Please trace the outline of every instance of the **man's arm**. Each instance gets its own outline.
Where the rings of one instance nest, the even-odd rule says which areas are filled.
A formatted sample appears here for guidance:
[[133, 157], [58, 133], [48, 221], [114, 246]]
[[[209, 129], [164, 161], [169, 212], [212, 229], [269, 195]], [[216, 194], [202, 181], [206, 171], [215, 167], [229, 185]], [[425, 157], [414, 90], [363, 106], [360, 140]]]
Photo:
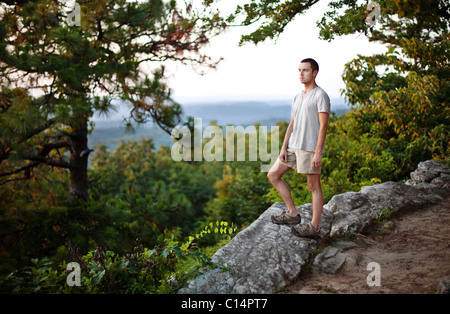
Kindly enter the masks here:
[[282, 162], [287, 162], [287, 151], [289, 140], [293, 130], [293, 125], [294, 121], [292, 116], [291, 119], [285, 134], [284, 140], [281, 149], [279, 157]]
[[319, 131], [318, 138], [313, 159], [313, 168], [317, 168], [321, 167], [322, 159], [322, 152], [324, 148], [326, 135], [327, 133], [329, 121], [329, 113], [323, 112], [319, 112], [319, 120], [320, 126]]

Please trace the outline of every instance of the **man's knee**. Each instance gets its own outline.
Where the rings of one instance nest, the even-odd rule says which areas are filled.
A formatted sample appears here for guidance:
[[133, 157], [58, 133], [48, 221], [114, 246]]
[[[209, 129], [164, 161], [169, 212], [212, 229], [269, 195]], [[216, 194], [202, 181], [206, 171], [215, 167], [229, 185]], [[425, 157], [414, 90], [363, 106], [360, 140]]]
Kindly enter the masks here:
[[274, 172], [268, 172], [267, 176], [268, 180], [272, 183], [278, 181], [281, 177], [277, 174]]
[[308, 176], [308, 181], [307, 179], [308, 185], [308, 186], [311, 192], [313, 192], [321, 190], [320, 180], [320, 176], [312, 175], [310, 176]]

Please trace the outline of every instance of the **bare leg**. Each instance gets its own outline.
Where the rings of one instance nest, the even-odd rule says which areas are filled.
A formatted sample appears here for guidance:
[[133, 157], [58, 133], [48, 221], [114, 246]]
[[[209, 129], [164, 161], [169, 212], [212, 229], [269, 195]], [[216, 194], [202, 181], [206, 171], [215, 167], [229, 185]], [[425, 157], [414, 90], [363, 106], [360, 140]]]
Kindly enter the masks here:
[[320, 174], [306, 174], [307, 178], [308, 186], [311, 191], [312, 195], [312, 201], [313, 213], [312, 217], [311, 224], [315, 229], [318, 229], [322, 213], [324, 200], [320, 182]]
[[294, 203], [289, 187], [286, 182], [282, 180], [282, 176], [290, 170], [291, 168], [282, 164], [277, 161], [268, 172], [267, 176], [269, 180], [275, 188], [284, 201], [288, 209], [288, 213], [292, 215], [297, 215], [297, 210]]

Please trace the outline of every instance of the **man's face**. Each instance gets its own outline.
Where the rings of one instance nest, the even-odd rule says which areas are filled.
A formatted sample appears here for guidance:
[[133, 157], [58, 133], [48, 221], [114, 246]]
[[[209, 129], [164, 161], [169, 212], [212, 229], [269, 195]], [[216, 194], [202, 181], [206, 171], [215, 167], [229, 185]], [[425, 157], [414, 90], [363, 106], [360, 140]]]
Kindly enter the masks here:
[[312, 72], [311, 64], [308, 62], [304, 62], [306, 63], [300, 63], [299, 68], [299, 70], [300, 82], [304, 84], [308, 84], [312, 82], [317, 74], [317, 71]]

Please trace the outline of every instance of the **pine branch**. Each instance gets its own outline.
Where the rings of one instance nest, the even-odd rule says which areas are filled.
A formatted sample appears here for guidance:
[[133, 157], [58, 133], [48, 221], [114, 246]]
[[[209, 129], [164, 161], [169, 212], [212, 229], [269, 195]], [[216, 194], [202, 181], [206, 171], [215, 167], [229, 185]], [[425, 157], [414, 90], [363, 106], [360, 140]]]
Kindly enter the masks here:
[[[57, 141], [59, 142], [50, 143], [43, 145], [40, 149], [37, 155], [27, 154], [22, 154], [22, 158], [31, 162], [26, 165], [21, 167], [18, 167], [11, 171], [0, 173], [0, 177], [10, 176], [24, 171], [24, 179], [28, 179], [29, 177], [30, 170], [35, 167], [42, 163], [52, 166], [70, 169], [71, 167], [70, 163], [66, 162], [61, 159], [58, 160], [48, 157], [48, 155], [52, 150], [66, 147], [70, 147], [69, 141]], [[0, 183], [2, 185], [8, 182], [18, 180], [17, 178], [15, 179], [9, 179], [5, 181]]]
[[56, 119], [50, 119], [41, 124], [40, 126], [33, 130], [28, 132], [19, 139], [16, 143], [16, 144], [25, 142], [25, 141], [29, 139], [35, 135], [39, 134], [50, 127], [51, 126], [56, 122]]
[[39, 156], [23, 156], [25, 160], [26, 159], [31, 161], [35, 161], [39, 163], [43, 163], [48, 165], [51, 166], [59, 167], [63, 168], [70, 169], [71, 167], [70, 163], [66, 162], [62, 160], [53, 160], [55, 159]]
[[[22, 167], [15, 168], [13, 171], [3, 172], [5, 173], [0, 173], [0, 177], [9, 176], [14, 174], [19, 173], [22, 171], [25, 171], [37, 166], [40, 163], [38, 162], [32, 162]], [[14, 180], [8, 180], [0, 184], [1, 185], [5, 183]]]

